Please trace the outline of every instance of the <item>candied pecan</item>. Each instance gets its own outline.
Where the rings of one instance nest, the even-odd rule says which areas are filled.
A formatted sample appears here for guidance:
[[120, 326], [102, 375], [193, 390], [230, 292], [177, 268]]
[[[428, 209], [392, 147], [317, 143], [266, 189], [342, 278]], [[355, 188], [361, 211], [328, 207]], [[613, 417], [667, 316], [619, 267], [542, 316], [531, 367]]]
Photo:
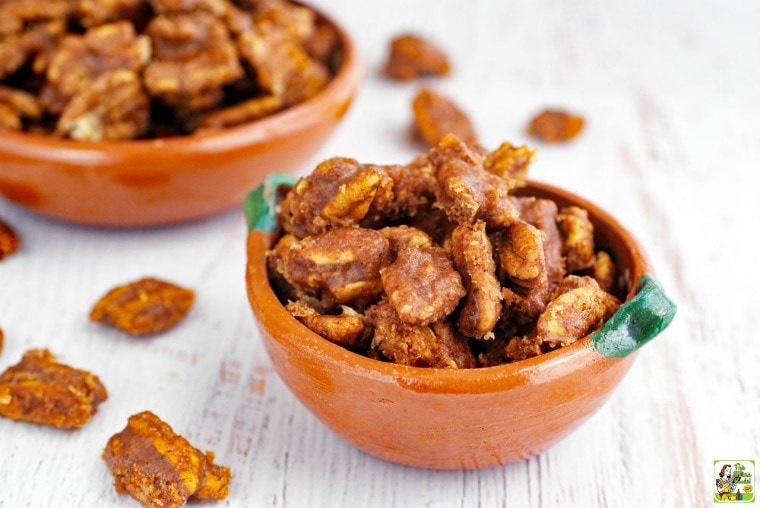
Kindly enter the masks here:
[[557, 223], [563, 239], [563, 251], [566, 257], [566, 267], [568, 272], [574, 272], [591, 266], [595, 260], [594, 243], [594, 228], [588, 217], [588, 212], [583, 208], [573, 206], [562, 209], [557, 217]]
[[14, 253], [20, 247], [20, 240], [18, 234], [7, 224], [0, 220], [0, 260], [9, 255]]
[[537, 151], [524, 145], [520, 146], [515, 146], [508, 142], [503, 142], [496, 150], [487, 154], [483, 162], [483, 168], [487, 171], [501, 177], [509, 183], [511, 188], [526, 186], [528, 167]]
[[546, 304], [550, 295], [545, 288], [522, 290], [519, 294], [515, 289], [507, 287], [502, 287], [503, 308], [502, 313], [502, 325], [505, 329], [505, 335], [513, 335], [518, 333], [522, 333], [527, 329], [533, 326], [538, 318], [546, 308]]
[[423, 325], [441, 320], [451, 313], [466, 294], [460, 274], [455, 269], [451, 260], [442, 248], [433, 246], [428, 248], [407, 247], [399, 251], [395, 261], [381, 270], [382, 284], [389, 301], [403, 322], [413, 325]]
[[[461, 141], [452, 136], [445, 136], [435, 149], [431, 150], [430, 156], [436, 167], [438, 185], [437, 194], [438, 202], [452, 221], [458, 224], [472, 224], [478, 219], [484, 220], [489, 228], [497, 229], [507, 227], [518, 218], [519, 213], [508, 197], [509, 187], [506, 181], [495, 175], [484, 170], [478, 165], [474, 165], [464, 158], [450, 154], [458, 152], [452, 146], [467, 149]], [[466, 157], [473, 158], [473, 154], [469, 152]]]
[[332, 26], [324, 22], [317, 21], [311, 34], [307, 39], [303, 41], [303, 48], [311, 57], [326, 64], [330, 68], [334, 68], [334, 58], [338, 52], [340, 41], [337, 33]]
[[500, 317], [501, 307], [501, 287], [495, 273], [496, 267], [493, 257], [493, 248], [485, 230], [485, 223], [479, 221], [473, 226], [459, 226], [452, 232], [451, 247], [454, 263], [462, 278], [467, 293], [457, 321], [457, 326], [460, 332], [469, 337], [492, 339], [494, 337], [493, 330]]
[[318, 313], [315, 309], [304, 303], [290, 301], [286, 306], [287, 310], [302, 323], [316, 333], [335, 343], [350, 349], [362, 351], [368, 349], [373, 330], [368, 325], [366, 318], [349, 307], [341, 306], [341, 314], [335, 315]]
[[8, 107], [15, 112], [19, 118], [38, 119], [42, 116], [42, 110], [35, 96], [30, 93], [18, 89], [0, 85], [0, 103]]
[[16, 130], [21, 130], [23, 126], [21, 119], [17, 111], [12, 108], [4, 103], [0, 102], [0, 127]]
[[270, 23], [257, 23], [253, 29], [245, 32], [238, 37], [237, 44], [241, 59], [252, 68], [262, 89], [276, 96], [281, 97], [285, 105], [289, 106], [303, 101], [314, 95], [324, 87], [330, 76], [326, 67], [320, 62], [311, 58], [298, 41], [286, 28]]
[[310, 175], [300, 179], [286, 196], [281, 205], [281, 217], [283, 228], [301, 238], [311, 234], [318, 234], [334, 227], [358, 225], [370, 211], [372, 203], [381, 196], [391, 196], [393, 182], [381, 167], [363, 165], [352, 159], [335, 157], [324, 161], [317, 166]]
[[178, 508], [190, 501], [224, 500], [228, 494], [228, 485], [232, 475], [229, 468], [215, 464], [213, 452], [204, 453], [190, 444], [184, 437], [177, 435], [171, 427], [152, 412], [145, 411], [129, 417], [127, 426], [109, 439], [102, 455], [103, 460], [114, 478], [114, 487], [119, 494], [127, 493], [145, 507], [162, 508]]
[[448, 59], [445, 53], [428, 40], [414, 34], [402, 34], [391, 41], [389, 55], [383, 71], [385, 75], [393, 79], [405, 81], [428, 75], [443, 76], [450, 74], [450, 67]]
[[414, 97], [412, 105], [415, 124], [417, 130], [427, 144], [432, 147], [437, 145], [443, 136], [451, 133], [469, 145], [477, 142], [477, 136], [470, 120], [467, 116], [453, 101], [430, 89], [423, 89]]
[[96, 412], [98, 405], [107, 399], [107, 392], [96, 375], [56, 362], [55, 356], [46, 349], [33, 349], [26, 352], [19, 363], [10, 367], [0, 375], [0, 415], [11, 419], [66, 429], [80, 428], [86, 424]]
[[566, 261], [563, 255], [563, 241], [556, 220], [558, 213], [556, 202], [546, 199], [538, 199], [534, 197], [511, 198], [513, 203], [520, 212], [520, 218], [540, 230], [543, 235], [543, 248], [549, 289], [553, 290], [566, 273]]
[[429, 208], [435, 200], [435, 192], [437, 185], [433, 163], [423, 154], [407, 165], [391, 165], [381, 167], [393, 181], [392, 198], [380, 211], [389, 221], [416, 216], [419, 211]]
[[222, 21], [232, 35], [237, 35], [250, 29], [253, 23], [251, 15], [238, 8], [232, 3], [226, 0], [149, 0], [151, 6], [154, 12], [160, 15], [176, 13], [191, 13], [199, 11], [207, 12]]
[[141, 21], [146, 12], [148, 6], [146, 0], [78, 0], [77, 5], [76, 16], [83, 27], [89, 27], [121, 20], [128, 20], [133, 22], [137, 22]]
[[4, 345], [4, 333], [1, 327], [0, 329], [0, 355], [2, 355], [2, 353]]
[[145, 30], [152, 42], [152, 61], [144, 70], [144, 83], [150, 94], [167, 105], [192, 110], [214, 106], [223, 99], [222, 87], [241, 77], [243, 73], [234, 45], [223, 23], [213, 15], [204, 11], [190, 13], [175, 13], [157, 16], [151, 20]]
[[511, 361], [518, 361], [537, 356], [542, 353], [541, 347], [543, 340], [537, 336], [526, 336], [524, 337], [514, 337], [509, 340], [506, 347], [506, 352], [507, 358]]
[[7, 77], [23, 66], [30, 58], [34, 58], [32, 68], [35, 73], [40, 74], [45, 72], [50, 57], [55, 50], [58, 39], [64, 34], [66, 26], [64, 21], [56, 20], [29, 27], [24, 33], [10, 35], [6, 37], [0, 37], [0, 79]]
[[22, 33], [27, 27], [53, 20], [65, 20], [76, 7], [76, 2], [69, 0], [37, 0], [33, 2], [26, 0], [3, 0], [0, 4], [0, 37]]
[[91, 141], [129, 139], [138, 138], [145, 133], [149, 126], [149, 98], [142, 88], [139, 76], [130, 70], [118, 69], [103, 73], [94, 80], [90, 87], [75, 94], [63, 110], [55, 128], [56, 135], [82, 141]]
[[287, 31], [290, 36], [301, 43], [307, 40], [314, 34], [316, 17], [314, 11], [306, 7], [298, 5], [286, 0], [266, 0], [258, 3], [253, 10], [254, 21], [259, 25], [274, 25]]
[[610, 256], [607, 252], [601, 250], [596, 252], [593, 264], [590, 269], [590, 274], [597, 282], [601, 289], [611, 294], [615, 294], [617, 289], [617, 284], [616, 280], [617, 272], [616, 267]]
[[144, 278], [134, 282], [114, 288], [101, 298], [94, 306], [90, 314], [91, 320], [109, 325], [136, 336], [160, 333], [173, 327], [186, 315], [194, 301], [194, 292], [167, 282], [152, 278]]
[[433, 246], [433, 241], [430, 236], [417, 228], [405, 225], [386, 227], [378, 230], [389, 242], [391, 252], [394, 259], [401, 250], [408, 247], [417, 248], [427, 248]]
[[529, 123], [527, 129], [528, 134], [544, 141], [549, 142], [562, 142], [570, 140], [576, 137], [581, 131], [584, 125], [584, 119], [583, 117], [560, 110], [553, 110], [549, 109], [541, 112], [532, 118]]
[[536, 326], [538, 335], [549, 345], [557, 344], [566, 345], [574, 342], [583, 337], [600, 325], [604, 317], [606, 309], [605, 294], [598, 286], [589, 284], [564, 292], [549, 302], [544, 311], [539, 317]]
[[299, 242], [287, 234], [276, 246], [273, 252], [276, 270], [292, 285], [309, 294], [315, 295], [328, 306], [335, 304], [351, 304], [364, 305], [374, 303], [382, 293], [383, 289], [380, 277], [380, 270], [389, 263], [390, 253], [388, 240], [377, 231], [363, 228], [346, 227], [333, 229], [321, 234], [305, 238]]
[[540, 230], [523, 221], [518, 220], [505, 229], [494, 235], [495, 243], [499, 261], [500, 274], [512, 283], [524, 288], [535, 288], [540, 286], [548, 288], [548, 282], [543, 245], [543, 235]]
[[214, 130], [237, 125], [267, 116], [283, 108], [282, 98], [274, 96], [264, 96], [247, 100], [240, 103], [206, 112], [202, 113], [197, 120], [196, 125], [191, 130], [197, 130], [201, 131]]
[[476, 361], [470, 350], [464, 337], [458, 334], [450, 322], [438, 322], [431, 325], [410, 325], [401, 320], [391, 304], [383, 302], [369, 308], [366, 315], [374, 328], [372, 348], [379, 350], [384, 357], [395, 363], [419, 367], [454, 368], [470, 368], [476, 366]]
[[60, 114], [68, 102], [75, 94], [89, 88], [95, 79], [106, 71], [120, 69], [138, 71], [143, 67], [145, 55], [132, 24], [126, 20], [90, 28], [84, 35], [68, 35], [61, 40], [58, 48], [52, 57], [46, 71], [46, 82], [41, 92], [40, 100], [45, 109], [54, 114]]
[[590, 276], [567, 275], [559, 284], [552, 295], [552, 299], [556, 299], [557, 297], [574, 289], [582, 287], [591, 287], [602, 292], [602, 297], [605, 307], [604, 320], [606, 320], [614, 314], [620, 306], [621, 302], [618, 298], [601, 288], [596, 279]]

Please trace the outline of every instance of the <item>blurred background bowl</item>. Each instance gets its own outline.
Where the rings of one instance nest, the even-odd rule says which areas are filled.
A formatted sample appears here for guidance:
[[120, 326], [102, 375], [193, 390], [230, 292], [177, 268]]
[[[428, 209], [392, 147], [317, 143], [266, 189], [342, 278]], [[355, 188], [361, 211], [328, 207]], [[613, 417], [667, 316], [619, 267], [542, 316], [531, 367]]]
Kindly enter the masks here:
[[[279, 301], [269, 284], [265, 256], [274, 239], [271, 233], [253, 228], [248, 237], [247, 287], [249, 299], [268, 353], [278, 374], [298, 399], [329, 428], [365, 452], [392, 462], [419, 467], [441, 469], [476, 469], [506, 464], [536, 455], [566, 435], [599, 409], [630, 368], [636, 353], [616, 359], [605, 357], [593, 348], [589, 335], [570, 345], [530, 359], [494, 367], [457, 370], [409, 367], [370, 359], [336, 345], [316, 334], [292, 317]], [[561, 207], [575, 205], [586, 208], [595, 227], [595, 245], [612, 253], [620, 273], [625, 274], [631, 283], [626, 301], [635, 296], [639, 281], [649, 268], [644, 253], [632, 235], [608, 214], [593, 204], [569, 192], [549, 185], [532, 182], [517, 193], [552, 199]], [[273, 224], [261, 221], [255, 224]]]
[[356, 46], [347, 32], [331, 19], [316, 10], [320, 17], [336, 29], [343, 51], [342, 65], [327, 86], [314, 97], [263, 119], [209, 133], [146, 140], [87, 142], [61, 139], [0, 128], [0, 194], [14, 203], [46, 216], [82, 224], [105, 226], [146, 226], [172, 223], [200, 218], [221, 212], [241, 203], [249, 189], [259, 184], [269, 172], [296, 172], [321, 148], [342, 119], [360, 85], [362, 72]]

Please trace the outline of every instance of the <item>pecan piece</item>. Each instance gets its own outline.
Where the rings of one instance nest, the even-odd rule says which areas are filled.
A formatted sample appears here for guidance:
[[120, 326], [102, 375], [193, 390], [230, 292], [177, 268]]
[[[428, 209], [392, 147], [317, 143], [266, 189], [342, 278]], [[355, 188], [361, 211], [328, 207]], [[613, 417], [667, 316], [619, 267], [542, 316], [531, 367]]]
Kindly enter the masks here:
[[20, 243], [19, 235], [8, 225], [2, 221], [0, 221], [0, 260], [18, 250]]
[[450, 99], [430, 89], [422, 89], [415, 97], [412, 104], [415, 126], [424, 141], [431, 147], [436, 146], [441, 138], [448, 134], [452, 134], [469, 145], [477, 143], [477, 136], [474, 128], [468, 116]]
[[508, 197], [509, 184], [500, 177], [486, 171], [477, 163], [481, 159], [466, 148], [463, 142], [452, 136], [445, 136], [429, 154], [435, 166], [438, 185], [437, 192], [438, 201], [450, 219], [459, 225], [472, 224], [478, 219], [484, 220], [489, 228], [496, 229], [507, 227], [518, 218], [519, 213]]
[[194, 301], [194, 292], [167, 282], [152, 278], [144, 278], [134, 282], [114, 288], [101, 298], [94, 306], [90, 314], [91, 320], [115, 327], [132, 335], [139, 336], [160, 333], [173, 327], [186, 315]]
[[415, 34], [403, 34], [391, 40], [389, 55], [383, 70], [384, 74], [393, 79], [404, 81], [424, 76], [444, 76], [450, 74], [450, 64], [445, 53], [430, 41]]
[[319, 235], [311, 236], [299, 241], [287, 234], [275, 247], [273, 254], [275, 268], [291, 284], [297, 288], [320, 299], [327, 307], [332, 307], [336, 304], [357, 305], [365, 305], [373, 303], [379, 298], [383, 290], [380, 275], [380, 270], [388, 264], [390, 256], [388, 240], [377, 231], [363, 228], [346, 227], [333, 229]]
[[84, 35], [69, 35], [64, 37], [52, 57], [46, 71], [46, 82], [41, 92], [40, 99], [41, 103], [50, 113], [60, 114], [70, 99], [76, 94], [89, 88], [97, 77], [109, 70], [124, 69], [137, 72], [143, 67], [145, 60], [145, 49], [139, 41], [132, 24], [126, 20], [90, 28]]
[[537, 151], [524, 145], [520, 146], [516, 146], [508, 142], [503, 142], [497, 149], [486, 155], [483, 164], [484, 169], [489, 172], [501, 177], [509, 183], [510, 188], [521, 187], [526, 186], [528, 167]]
[[454, 262], [463, 279], [467, 293], [457, 321], [457, 328], [466, 336], [489, 339], [494, 338], [493, 330], [499, 319], [502, 307], [501, 287], [496, 276], [496, 267], [493, 257], [493, 247], [485, 231], [485, 223], [479, 221], [473, 226], [459, 226], [452, 232], [451, 247]]
[[19, 363], [10, 367], [0, 375], [0, 415], [11, 419], [66, 429], [74, 429], [83, 427], [96, 412], [98, 405], [107, 399], [107, 392], [97, 376], [85, 371], [76, 369], [55, 361], [55, 356], [46, 349], [33, 349], [26, 352]]
[[91, 86], [73, 96], [64, 109], [56, 125], [55, 134], [77, 140], [94, 141], [128, 139], [137, 138], [147, 132], [149, 125], [149, 98], [142, 88], [139, 76], [130, 70], [119, 69], [105, 72], [93, 81]]
[[150, 94], [169, 106], [189, 110], [205, 109], [217, 105], [223, 98], [222, 87], [244, 76], [234, 45], [224, 24], [213, 15], [204, 11], [190, 13], [173, 13], [154, 17], [144, 31], [152, 41], [152, 62], [145, 68], [144, 83]]
[[433, 246], [428, 248], [407, 247], [398, 252], [396, 260], [381, 271], [382, 284], [389, 301], [403, 322], [412, 325], [426, 325], [443, 319], [451, 313], [466, 294], [460, 274], [456, 270], [450, 258], [442, 248]]
[[302, 323], [316, 333], [333, 342], [347, 348], [362, 351], [368, 349], [372, 331], [367, 322], [366, 318], [349, 307], [341, 306], [341, 314], [334, 315], [318, 313], [315, 309], [302, 302], [290, 302], [286, 306], [287, 310]]
[[288, 193], [282, 202], [280, 217], [284, 230], [302, 238], [309, 235], [321, 233], [331, 228], [358, 225], [372, 212], [371, 207], [376, 200], [387, 201], [392, 191], [393, 182], [385, 171], [380, 167], [360, 164], [353, 159], [335, 157], [322, 162], [313, 171], [310, 175], [300, 179]]
[[553, 110], [549, 109], [541, 112], [532, 118], [529, 123], [527, 129], [528, 134], [541, 140], [552, 143], [568, 141], [576, 137], [581, 131], [584, 125], [584, 118], [580, 116], [561, 110]]
[[103, 460], [114, 478], [114, 487], [119, 494], [127, 493], [145, 507], [160, 508], [178, 508], [190, 501], [205, 501], [226, 499], [228, 492], [228, 486], [231, 476], [229, 468], [215, 464], [213, 452], [204, 453], [190, 444], [184, 437], [177, 435], [171, 427], [152, 412], [145, 411], [129, 417], [127, 426], [109, 439], [102, 455]]
[[549, 303], [543, 313], [539, 316], [536, 327], [538, 335], [550, 346], [557, 345], [566, 345], [574, 342], [588, 334], [601, 324], [604, 318], [606, 309], [606, 294], [594, 285], [584, 285], [560, 294]]
[[391, 304], [385, 302], [372, 306], [366, 313], [375, 331], [371, 347], [380, 351], [383, 356], [394, 363], [419, 367], [454, 368], [470, 368], [476, 366], [476, 361], [467, 345], [466, 339], [458, 334], [450, 322], [441, 322], [430, 325], [411, 325], [402, 321]]
[[588, 216], [588, 212], [583, 208], [573, 206], [562, 209], [557, 217], [557, 223], [563, 238], [563, 251], [566, 257], [567, 272], [573, 272], [590, 267], [595, 260], [594, 241], [594, 227]]

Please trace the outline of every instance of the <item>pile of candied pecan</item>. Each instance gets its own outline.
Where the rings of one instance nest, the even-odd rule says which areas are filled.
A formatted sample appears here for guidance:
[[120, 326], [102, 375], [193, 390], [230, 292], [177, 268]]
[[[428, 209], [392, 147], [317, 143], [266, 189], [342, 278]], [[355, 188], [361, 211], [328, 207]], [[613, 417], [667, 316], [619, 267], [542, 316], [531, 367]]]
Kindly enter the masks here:
[[112, 140], [172, 136], [225, 127], [255, 120], [303, 101], [321, 91], [340, 65], [341, 51], [336, 31], [311, 9], [282, 0], [47, 0], [5, 0], [0, 3], [0, 126], [79, 140]]
[[593, 227], [586, 210], [575, 206], [560, 208], [551, 200], [511, 195], [511, 190], [524, 185], [532, 151], [505, 143], [493, 152], [467, 144], [449, 134], [427, 153], [407, 165], [377, 166], [346, 158], [333, 158], [319, 164], [311, 174], [299, 180], [284, 197], [278, 217], [283, 233], [268, 255], [271, 284], [294, 317], [325, 338], [369, 357], [411, 366], [454, 368], [489, 366], [525, 359], [571, 343], [599, 327], [618, 307], [625, 288], [620, 287], [614, 262], [606, 252], [595, 248]]

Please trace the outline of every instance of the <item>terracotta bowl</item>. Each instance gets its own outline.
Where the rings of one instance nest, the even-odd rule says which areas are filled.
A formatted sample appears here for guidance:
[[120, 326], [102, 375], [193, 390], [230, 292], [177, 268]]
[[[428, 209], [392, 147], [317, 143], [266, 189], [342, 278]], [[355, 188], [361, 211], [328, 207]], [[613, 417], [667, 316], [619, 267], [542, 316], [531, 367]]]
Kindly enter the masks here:
[[[630, 233], [599, 207], [566, 191], [534, 181], [520, 193], [553, 199], [560, 206], [575, 204], [586, 208], [595, 226], [596, 244], [613, 252], [619, 269], [632, 281], [626, 304], [609, 322], [613, 329], [535, 358], [494, 367], [456, 370], [408, 367], [366, 358], [327, 341], [296, 321], [279, 302], [268, 281], [264, 257], [273, 240], [270, 206], [260, 199], [274, 193], [269, 188], [253, 193], [253, 226], [248, 237], [246, 278], [249, 300], [267, 350], [278, 374], [301, 402], [332, 430], [368, 454], [403, 465], [440, 469], [476, 469], [506, 464], [536, 455], [571, 432], [602, 405], [632, 365], [636, 355], [631, 352], [665, 328], [676, 309], [656, 288], [657, 298], [641, 303], [641, 297], [652, 298], [651, 286], [641, 284], [650, 268], [642, 249]], [[618, 315], [660, 325], [654, 329], [612, 323]], [[650, 311], [658, 313], [653, 323]]]
[[344, 50], [344, 61], [336, 76], [318, 95], [300, 104], [261, 120], [225, 129], [213, 134], [118, 142], [81, 142], [0, 129], [0, 191], [7, 199], [43, 215], [83, 224], [107, 226], [140, 226], [166, 224], [209, 216], [240, 204], [251, 187], [258, 185], [272, 170], [290, 172], [303, 166], [326, 141], [348, 109], [361, 81], [362, 73], [355, 43], [339, 25], [322, 15], [337, 31]]

